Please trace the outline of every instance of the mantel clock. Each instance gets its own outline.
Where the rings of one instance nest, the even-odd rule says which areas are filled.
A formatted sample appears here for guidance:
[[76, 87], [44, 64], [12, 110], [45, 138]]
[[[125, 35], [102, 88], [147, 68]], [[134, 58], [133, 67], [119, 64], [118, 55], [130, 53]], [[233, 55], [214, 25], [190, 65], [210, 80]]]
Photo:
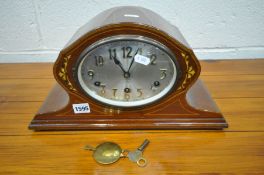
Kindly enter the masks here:
[[124, 6], [110, 9], [103, 12], [96, 16], [81, 28], [77, 32], [60, 53], [54, 65], [53, 72], [57, 82], [28, 128], [35, 130], [72, 130], [115, 129], [221, 129], [227, 127], [227, 123], [208, 93], [202, 82], [198, 78], [201, 70], [199, 62], [188, 44], [177, 28], [155, 13], [144, 8]]

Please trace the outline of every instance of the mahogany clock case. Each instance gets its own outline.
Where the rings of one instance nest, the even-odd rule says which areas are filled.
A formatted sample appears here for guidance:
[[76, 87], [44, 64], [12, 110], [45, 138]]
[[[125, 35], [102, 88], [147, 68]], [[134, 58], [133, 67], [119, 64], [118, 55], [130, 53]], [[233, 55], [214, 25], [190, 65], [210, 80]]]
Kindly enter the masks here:
[[[201, 70], [200, 65], [192, 50], [166, 32], [158, 29], [157, 26], [152, 26], [129, 22], [120, 22], [122, 23], [104, 25], [95, 29], [88, 31], [65, 48], [61, 52], [53, 67], [54, 76], [58, 84], [54, 87], [28, 127], [34, 130], [82, 130], [105, 129], [222, 129], [227, 127], [227, 123], [200, 80], [196, 81], [198, 78]], [[181, 75], [170, 94], [154, 103], [142, 107], [124, 108], [107, 105], [98, 102], [85, 94], [74, 77], [76, 71], [74, 68], [78, 59], [85, 48], [102, 39], [116, 35], [138, 35], [154, 39], [167, 47], [173, 52], [181, 70]], [[86, 114], [75, 114], [71, 105], [79, 103], [88, 103], [92, 112]]]

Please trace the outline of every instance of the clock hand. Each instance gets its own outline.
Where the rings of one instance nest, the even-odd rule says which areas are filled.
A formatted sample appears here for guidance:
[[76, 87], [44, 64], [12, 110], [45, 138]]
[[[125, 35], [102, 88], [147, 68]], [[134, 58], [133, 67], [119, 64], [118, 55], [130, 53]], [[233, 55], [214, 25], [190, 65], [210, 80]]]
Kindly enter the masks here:
[[132, 67], [132, 66], [134, 62], [135, 57], [137, 54], [139, 50], [139, 47], [133, 57], [129, 67], [127, 73], [130, 74], [129, 72], [131, 67]]
[[126, 72], [123, 67], [121, 63], [116, 57], [117, 56], [111, 56], [111, 58], [113, 58], [115, 64], [119, 66], [123, 72], [125, 75], [126, 73]]

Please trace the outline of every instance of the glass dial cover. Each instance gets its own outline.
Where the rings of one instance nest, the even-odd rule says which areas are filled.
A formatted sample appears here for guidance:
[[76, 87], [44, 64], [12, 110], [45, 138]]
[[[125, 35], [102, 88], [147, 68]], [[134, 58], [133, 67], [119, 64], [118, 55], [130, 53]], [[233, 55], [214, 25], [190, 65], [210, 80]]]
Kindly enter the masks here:
[[77, 69], [76, 73], [77, 81], [84, 92], [94, 99], [100, 102], [111, 106], [126, 107], [134, 107], [149, 104], [155, 102], [168, 94], [175, 85], [179, 76], [179, 72], [176, 60], [173, 54], [167, 47], [155, 40], [145, 37], [133, 35], [119, 35], [117, 36], [109, 37], [99, 41], [88, 47], [83, 51], [77, 63]]

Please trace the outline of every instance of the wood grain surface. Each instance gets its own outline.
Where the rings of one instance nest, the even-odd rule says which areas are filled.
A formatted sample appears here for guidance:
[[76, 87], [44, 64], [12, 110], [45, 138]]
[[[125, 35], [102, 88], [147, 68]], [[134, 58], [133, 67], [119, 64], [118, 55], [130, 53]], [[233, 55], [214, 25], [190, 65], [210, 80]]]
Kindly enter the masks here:
[[[222, 131], [194, 130], [145, 130], [97, 131], [70, 131], [48, 132], [34, 132], [26, 128], [55, 82], [52, 73], [52, 64], [48, 63], [20, 64], [0, 64], [0, 174], [6, 175], [11, 174], [70, 174], [74, 175], [79, 174], [149, 174], [153, 175], [174, 174], [264, 174], [264, 92], [264, 59], [258, 60], [214, 61], [201, 61], [202, 71], [201, 78], [210, 91], [229, 124], [229, 128]], [[87, 144], [95, 146], [106, 141], [112, 141], [117, 143], [124, 149], [135, 149], [146, 137], [151, 142], [144, 152], [144, 156], [149, 162], [145, 168], [141, 168], [127, 159], [121, 159], [115, 164], [104, 166], [97, 164], [92, 158], [92, 152], [83, 150], [83, 146]]]

